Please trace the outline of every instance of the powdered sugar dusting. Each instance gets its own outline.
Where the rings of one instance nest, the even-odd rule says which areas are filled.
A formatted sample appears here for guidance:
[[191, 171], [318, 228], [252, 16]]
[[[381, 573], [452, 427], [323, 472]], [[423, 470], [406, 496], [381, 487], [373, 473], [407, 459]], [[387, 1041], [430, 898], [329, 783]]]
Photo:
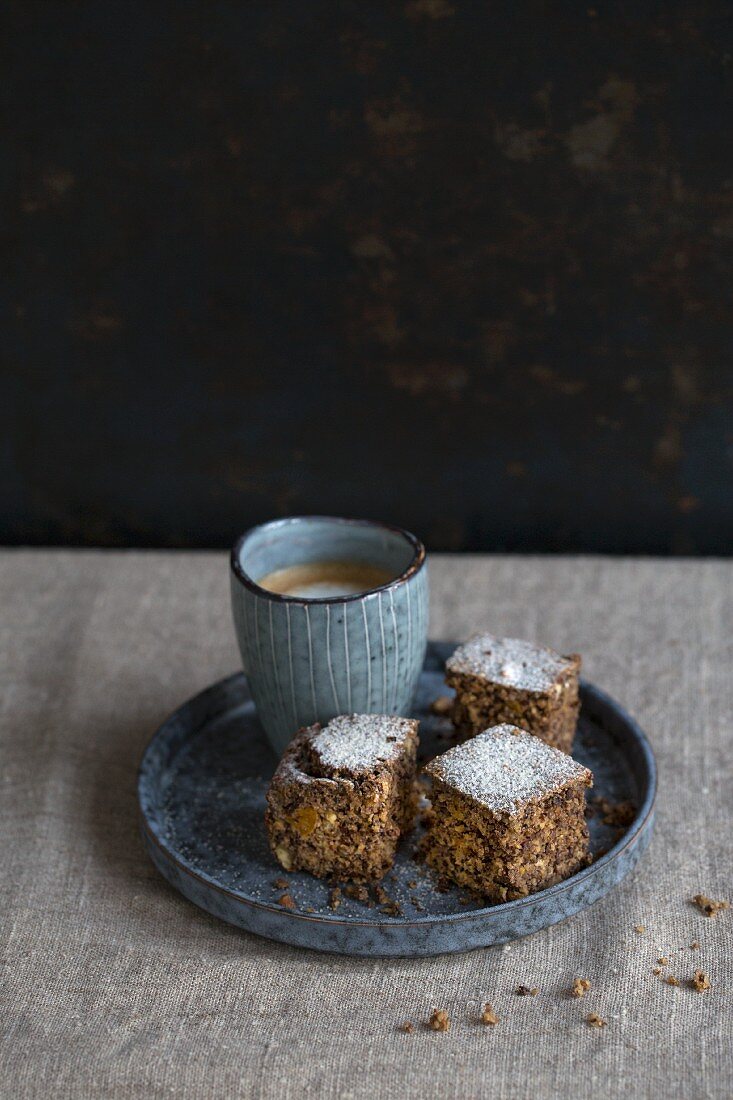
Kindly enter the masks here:
[[325, 767], [356, 772], [368, 770], [378, 763], [393, 759], [401, 753], [406, 739], [417, 724], [413, 721], [395, 716], [351, 714], [336, 717], [312, 737], [311, 746]]
[[547, 648], [521, 639], [496, 637], [489, 634], [478, 634], [456, 649], [446, 664], [447, 671], [485, 677], [492, 682], [526, 691], [547, 691], [556, 683], [559, 676], [574, 668], [574, 662]]
[[515, 814], [527, 800], [548, 793], [572, 780], [584, 778], [589, 786], [592, 780], [591, 773], [569, 756], [547, 745], [538, 738], [511, 725], [505, 724], [491, 728], [436, 758], [425, 769], [428, 774], [438, 778], [497, 813]]

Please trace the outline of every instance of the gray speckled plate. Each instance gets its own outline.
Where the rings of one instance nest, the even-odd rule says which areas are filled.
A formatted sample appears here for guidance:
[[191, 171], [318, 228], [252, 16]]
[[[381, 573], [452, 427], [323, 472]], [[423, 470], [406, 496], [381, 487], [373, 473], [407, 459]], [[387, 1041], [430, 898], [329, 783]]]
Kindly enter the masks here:
[[[621, 836], [595, 815], [589, 820], [594, 863], [568, 880], [530, 897], [482, 908], [459, 889], [439, 893], [429, 872], [411, 859], [417, 833], [403, 841], [393, 872], [381, 884], [402, 910], [402, 916], [387, 916], [380, 907], [345, 897], [336, 913], [328, 907], [331, 886], [304, 873], [284, 873], [269, 852], [263, 825], [266, 786], [277, 762], [259, 726], [244, 674], [238, 673], [216, 684], [182, 706], [157, 730], [142, 759], [138, 784], [144, 842], [155, 865], [175, 888], [203, 909], [252, 932], [293, 945], [347, 954], [373, 956], [417, 956], [462, 951], [512, 940], [559, 921], [594, 903], [633, 869], [651, 837], [656, 780], [654, 756], [642, 731], [616, 702], [589, 683], [581, 684], [582, 711], [573, 754], [595, 773], [595, 792], [615, 802], [630, 800], [638, 807], [636, 818]], [[420, 720], [421, 751], [427, 758], [450, 747], [450, 724], [430, 714], [429, 703], [446, 692], [442, 673], [444, 660], [455, 644], [430, 643], [413, 713]], [[277, 904], [283, 892], [273, 881], [286, 877], [296, 910]]]

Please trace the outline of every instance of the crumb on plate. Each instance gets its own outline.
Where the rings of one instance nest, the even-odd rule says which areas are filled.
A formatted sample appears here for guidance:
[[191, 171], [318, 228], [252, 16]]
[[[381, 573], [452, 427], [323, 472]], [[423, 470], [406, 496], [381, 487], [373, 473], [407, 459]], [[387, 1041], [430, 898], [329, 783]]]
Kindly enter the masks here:
[[436, 698], [430, 705], [430, 709], [433, 714], [440, 717], [448, 716], [451, 712], [453, 707], [453, 700], [451, 697], [443, 695]]
[[329, 907], [336, 912], [342, 903], [342, 895], [340, 887], [335, 887], [330, 891], [329, 900]]

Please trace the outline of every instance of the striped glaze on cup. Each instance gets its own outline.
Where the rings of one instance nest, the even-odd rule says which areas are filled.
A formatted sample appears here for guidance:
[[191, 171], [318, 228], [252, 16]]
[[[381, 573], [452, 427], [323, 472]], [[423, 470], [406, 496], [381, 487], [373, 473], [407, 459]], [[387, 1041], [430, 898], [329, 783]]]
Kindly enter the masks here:
[[[231, 555], [231, 586], [234, 623], [241, 656], [262, 725], [274, 750], [280, 754], [298, 728], [345, 713], [407, 714], [425, 656], [428, 622], [428, 583], [425, 547], [415, 536], [399, 528], [371, 521], [314, 516], [277, 520], [252, 529], [238, 540]], [[395, 579], [371, 591], [352, 595], [311, 599], [277, 594], [260, 587], [256, 580], [275, 570], [298, 564], [329, 560], [352, 561], [388, 569]]]

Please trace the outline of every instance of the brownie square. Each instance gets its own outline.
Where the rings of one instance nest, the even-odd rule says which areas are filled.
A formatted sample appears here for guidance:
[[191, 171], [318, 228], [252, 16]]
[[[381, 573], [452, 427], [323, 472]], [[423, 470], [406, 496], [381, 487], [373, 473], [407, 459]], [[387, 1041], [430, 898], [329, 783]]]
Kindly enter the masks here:
[[398, 717], [377, 715], [342, 715], [322, 727], [319, 723], [300, 731], [287, 748], [272, 779], [267, 796], [266, 827], [271, 848], [284, 870], [304, 869], [319, 877], [332, 876], [359, 882], [379, 880], [392, 865], [400, 835], [411, 827], [416, 809], [415, 761], [418, 742], [418, 722]]
[[585, 817], [585, 788], [592, 786], [592, 773], [567, 755], [514, 726], [505, 724], [486, 731], [434, 759], [424, 770], [432, 781], [432, 814], [420, 849], [428, 865], [460, 886], [467, 887], [493, 901], [504, 901], [532, 894], [569, 876], [588, 862], [589, 835]]
[[580, 704], [578, 678], [581, 662], [579, 655], [562, 656], [547, 648], [519, 639], [495, 637], [489, 634], [479, 634], [457, 648], [446, 664], [446, 683], [455, 690], [452, 719], [460, 737], [469, 737], [499, 723], [510, 723], [530, 732], [550, 745], [569, 753], [572, 748]]

